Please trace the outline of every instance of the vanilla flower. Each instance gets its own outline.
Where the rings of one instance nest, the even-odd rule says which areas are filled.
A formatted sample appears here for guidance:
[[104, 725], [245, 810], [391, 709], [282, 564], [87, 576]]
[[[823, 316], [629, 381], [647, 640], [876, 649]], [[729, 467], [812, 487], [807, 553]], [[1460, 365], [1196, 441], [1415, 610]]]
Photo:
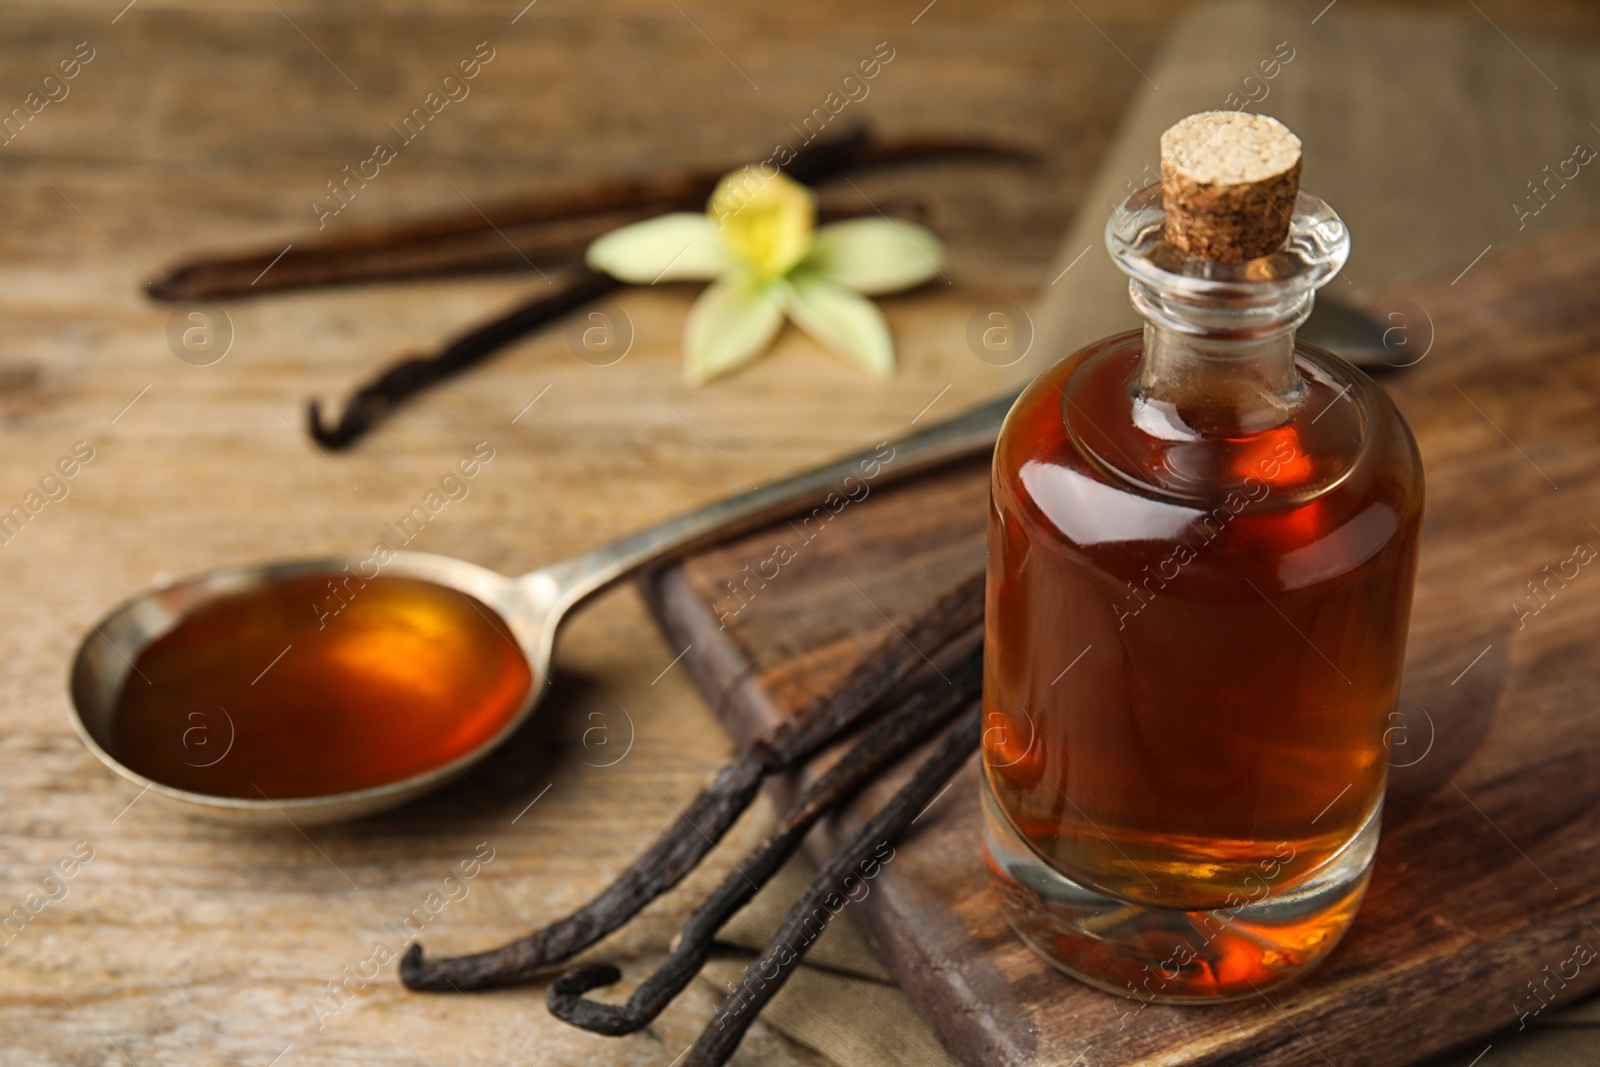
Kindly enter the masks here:
[[620, 228], [592, 242], [585, 259], [590, 266], [634, 285], [676, 280], [713, 280], [694, 305], [686, 322], [684, 344], [687, 379], [696, 385], [734, 370], [767, 350], [787, 317], [827, 349], [877, 375], [888, 375], [894, 368], [893, 344], [881, 313], [866, 296], [903, 290], [922, 283], [937, 273], [943, 248], [924, 227], [902, 220], [864, 218], [815, 227], [815, 199], [810, 190], [779, 172], [768, 178], [747, 167], [722, 179], [703, 213], [674, 213]]

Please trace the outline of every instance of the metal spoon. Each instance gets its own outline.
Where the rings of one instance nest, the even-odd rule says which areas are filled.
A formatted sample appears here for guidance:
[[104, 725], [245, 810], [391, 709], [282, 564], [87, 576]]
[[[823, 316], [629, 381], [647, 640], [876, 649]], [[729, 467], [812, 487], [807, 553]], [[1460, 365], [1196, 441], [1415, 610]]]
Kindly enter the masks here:
[[1367, 311], [1324, 294], [1319, 294], [1309, 318], [1297, 331], [1298, 338], [1336, 354], [1368, 372], [1399, 369], [1418, 361], [1417, 351], [1424, 352], [1431, 340], [1432, 324], [1427, 322], [1426, 340], [1409, 336], [1414, 330], [1421, 332], [1424, 313], [1413, 305], [1416, 316], [1400, 310], [1390, 310], [1382, 320]]
[[[518, 577], [508, 577], [464, 561], [432, 554], [400, 552], [383, 567], [383, 574], [421, 579], [472, 595], [506, 621], [536, 678], [522, 707], [498, 733], [454, 761], [408, 778], [367, 789], [322, 796], [283, 799], [223, 797], [179, 789], [151, 779], [127, 767], [111, 754], [116, 700], [140, 651], [206, 602], [298, 577], [335, 572], [364, 558], [357, 555], [214, 570], [145, 592], [114, 609], [85, 638], [74, 657], [69, 682], [75, 727], [86, 746], [113, 771], [156, 796], [185, 809], [234, 822], [316, 824], [355, 818], [404, 803], [460, 775], [514, 733], [526, 721], [548, 686], [555, 637], [567, 614], [603, 589], [647, 567], [774, 521], [834, 494], [854, 493], [846, 478], [877, 486], [992, 447], [1015, 395], [1008, 395], [892, 443], [892, 457], [868, 450], [660, 524], [606, 546]], [[876, 463], [876, 476], [864, 478], [862, 466]]]

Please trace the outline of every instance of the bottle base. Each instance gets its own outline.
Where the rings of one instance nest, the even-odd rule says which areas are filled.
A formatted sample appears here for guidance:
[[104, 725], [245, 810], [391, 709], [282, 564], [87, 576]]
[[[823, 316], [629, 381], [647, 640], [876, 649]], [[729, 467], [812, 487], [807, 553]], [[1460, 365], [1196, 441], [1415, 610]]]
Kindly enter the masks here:
[[1080, 885], [1044, 861], [1015, 830], [997, 803], [985, 778], [981, 783], [985, 853], [1005, 917], [1023, 941], [1056, 967], [1091, 986], [1145, 1003], [1214, 1003], [1253, 996], [1287, 983], [1310, 970], [1330, 953], [1352, 922], [1367, 885], [1378, 840], [1381, 806], [1342, 851], [1311, 879], [1281, 894], [1269, 891], [1259, 900], [1234, 908], [1200, 911], [1165, 909], [1133, 904]]

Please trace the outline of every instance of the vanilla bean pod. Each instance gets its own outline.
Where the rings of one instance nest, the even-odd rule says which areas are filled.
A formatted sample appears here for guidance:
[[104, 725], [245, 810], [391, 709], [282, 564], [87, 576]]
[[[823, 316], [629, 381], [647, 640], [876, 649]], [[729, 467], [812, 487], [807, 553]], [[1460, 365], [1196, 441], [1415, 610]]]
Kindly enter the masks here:
[[765, 742], [757, 742], [726, 767], [667, 830], [605, 890], [577, 911], [520, 939], [491, 950], [457, 957], [426, 960], [420, 943], [413, 943], [400, 963], [401, 982], [412, 991], [446, 992], [509, 985], [535, 978], [542, 969], [571, 957], [615, 930], [688, 874], [752, 802], [773, 758]]
[[437, 237], [412, 236], [402, 229], [374, 231], [372, 239], [348, 245], [291, 245], [287, 251], [202, 260], [182, 265], [150, 285], [146, 292], [153, 299], [176, 302], [254, 297], [303, 289], [493, 272], [521, 271], [577, 263], [592, 242], [607, 231], [660, 214], [660, 209], [643, 206], [592, 217], [515, 225], [477, 232], [465, 229]]
[[[728, 169], [684, 172], [646, 179], [613, 180], [465, 212], [376, 227], [339, 238], [238, 256], [206, 257], [181, 264], [148, 285], [151, 298], [173, 301], [249, 296], [308, 287], [488, 270], [525, 269], [530, 263], [578, 260], [590, 241], [610, 229], [670, 210], [699, 210]], [[1035, 162], [1037, 157], [1021, 148], [977, 139], [943, 138], [878, 140], [863, 127], [839, 137], [802, 147], [784, 168], [795, 179], [813, 185], [844, 172], [925, 160], [970, 158], [1002, 162]]]
[[406, 987], [420, 991], [451, 991], [509, 985], [536, 977], [542, 969], [571, 957], [621, 926], [662, 893], [678, 883], [721, 838], [754, 797], [761, 777], [802, 763], [868, 717], [897, 686], [925, 664], [921, 648], [936, 652], [971, 637], [982, 625], [984, 580], [981, 573], [948, 592], [901, 630], [888, 634], [837, 689], [809, 703], [779, 724], [766, 739], [749, 746], [641, 856], [595, 899], [569, 916], [499, 948], [460, 957], [426, 960], [420, 944], [413, 944], [401, 961], [400, 976]]
[[[150, 286], [150, 297], [169, 301], [237, 298], [310, 288], [479, 273], [520, 271], [577, 264], [593, 241], [616, 228], [661, 214], [663, 207], [648, 204], [592, 216], [508, 225], [481, 232], [464, 231], [434, 238], [405, 237], [402, 231], [380, 232], [376, 238], [347, 246], [314, 245], [283, 252], [202, 261], [183, 266]], [[930, 214], [927, 202], [912, 196], [892, 195], [858, 207], [820, 206], [818, 224], [858, 217], [876, 217], [879, 212], [920, 222]]]
[[875, 876], [879, 867], [894, 858], [882, 859], [877, 850], [897, 842], [980, 745], [981, 707], [973, 707], [941, 742], [904, 787], [835, 853], [793, 908], [733, 993], [729, 995], [682, 1062], [682, 1067], [718, 1067], [727, 1062], [762, 1009], [779, 990], [833, 916], [849, 899], [846, 883], [853, 877], [858, 883]]
[[547, 1002], [552, 1014], [573, 1025], [612, 1037], [632, 1033], [650, 1024], [699, 972], [712, 951], [715, 935], [797, 851], [809, 831], [824, 814], [834, 810], [972, 703], [981, 691], [982, 657], [981, 646], [949, 674], [950, 685], [919, 688], [894, 713], [875, 724], [852, 749], [810, 786], [785, 816], [777, 829], [742, 862], [689, 918], [671, 955], [619, 1006], [586, 999], [586, 992], [620, 981], [621, 972], [612, 965], [586, 966], [560, 978], [548, 989]]
[[457, 338], [435, 356], [410, 358], [390, 367], [350, 397], [337, 422], [329, 428], [322, 423], [320, 405], [314, 400], [308, 404], [309, 434], [324, 448], [339, 450], [353, 444], [406, 398], [474, 365], [516, 339], [620, 287], [620, 283], [606, 275], [585, 269], [575, 280]]

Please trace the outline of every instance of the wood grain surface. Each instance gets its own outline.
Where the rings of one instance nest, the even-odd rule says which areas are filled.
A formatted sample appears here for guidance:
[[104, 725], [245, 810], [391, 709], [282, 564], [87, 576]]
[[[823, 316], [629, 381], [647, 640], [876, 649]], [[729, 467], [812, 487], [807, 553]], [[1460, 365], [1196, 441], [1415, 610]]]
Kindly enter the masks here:
[[[881, 874], [857, 917], [871, 942], [957, 1059], [966, 1064], [1407, 1064], [1600, 989], [1600, 970], [1586, 970], [1579, 946], [1599, 938], [1594, 903], [1600, 896], [1600, 725], [1591, 712], [1600, 700], [1600, 596], [1586, 585], [1600, 545], [1600, 419], [1600, 307], [1591, 296], [1600, 273], [1600, 228], [1489, 257], [1454, 285], [1448, 277], [1387, 292], [1428, 309], [1438, 332], [1423, 362], [1384, 381], [1417, 435], [1430, 491], [1404, 683], [1389, 739], [1392, 776], [1372, 885], [1350, 935], [1317, 971], [1269, 997], [1205, 1009], [1147, 1006], [1101, 993], [1061, 975], [1014, 937], [997, 911], [980, 851], [976, 757]], [[988, 473], [980, 460], [869, 494], [823, 522], [781, 523], [657, 574], [649, 586], [657, 613], [699, 683], [737, 737], [753, 737], [826, 687], [918, 609], [983, 569]], [[818, 862], [876, 809], [881, 789], [810, 840]]]
[[[964, 332], [976, 307], [1032, 293], [1168, 23], [1190, 5], [1179, 0], [747, 4], [715, 0], [628, 0], [581, 6], [566, 0], [296, 0], [218, 6], [193, 0], [15, 0], [0, 7], [0, 116], [45, 91], [55, 94], [0, 149], [0, 502], [9, 510], [82, 441], [95, 456], [0, 549], [0, 581], [11, 617], [0, 633], [0, 912], [28, 915], [0, 936], [0, 1064], [669, 1064], [707, 1021], [713, 1000], [697, 985], [649, 1031], [618, 1042], [575, 1032], [547, 1017], [540, 986], [471, 998], [409, 996], [387, 968], [348, 980], [379, 947], [403, 948], [392, 929], [487, 841], [495, 856], [423, 929], [430, 953], [465, 951], [500, 942], [590, 897], [649, 840], [732, 749], [630, 592], [608, 596], [574, 622], [558, 649], [556, 689], [535, 723], [469, 780], [411, 808], [346, 828], [254, 834], [177, 817], [124, 789], [73, 737], [65, 699], [66, 660], [93, 620], [153, 579], [241, 561], [364, 550], [480, 440], [497, 457], [417, 545], [515, 573], [569, 555], [679, 511], [892, 434], [990, 395], [1003, 373], [973, 357]], [[401, 413], [350, 455], [324, 457], [301, 434], [305, 398], [336, 399], [396, 354], [430, 347], [543, 287], [535, 273], [304, 294], [225, 304], [232, 346], [214, 366], [188, 366], [169, 347], [172, 310], [141, 297], [145, 278], [194, 251], [284, 246], [317, 233], [310, 204], [485, 42], [495, 51], [465, 99], [447, 106], [322, 232], [466, 206], [600, 176], [759, 157], [818, 106], [846, 69], [887, 39], [897, 56], [849, 111], [891, 133], [978, 132], [1035, 144], [1046, 162], [1032, 173], [947, 166], [828, 190], [847, 207], [915, 191], [950, 244], [949, 283], [883, 302], [903, 363], [895, 379], [870, 382], [792, 333], [752, 369], [702, 392], [680, 385], [679, 337], [693, 289], [665, 287], [620, 296], [637, 341], [623, 362], [601, 369], [575, 359], [559, 331], [532, 339]], [[636, 975], [657, 958], [696, 897], [726, 873], [714, 863], [600, 950]], [[1600, 16], [1579, 0], [1537, 6], [1483, 0], [1476, 5], [1511, 35], [1545, 30], [1600, 41]], [[817, 1058], [758, 1025], [738, 1062], [785, 1067]], [[1525, 449], [1539, 446], [1547, 419], [1472, 394]], [[1464, 411], [1461, 447], [1485, 456], [1504, 442]], [[43, 80], [86, 43], [94, 55], [61, 90]], [[350, 1002], [329, 1017], [317, 999], [344, 980]], [[1499, 821], [1494, 785], [1462, 784]], [[1517, 864], [1474, 838], [1471, 856]], [[1533, 666], [1560, 668], [1558, 649]], [[1572, 800], [1557, 790], [1550, 818]]]

